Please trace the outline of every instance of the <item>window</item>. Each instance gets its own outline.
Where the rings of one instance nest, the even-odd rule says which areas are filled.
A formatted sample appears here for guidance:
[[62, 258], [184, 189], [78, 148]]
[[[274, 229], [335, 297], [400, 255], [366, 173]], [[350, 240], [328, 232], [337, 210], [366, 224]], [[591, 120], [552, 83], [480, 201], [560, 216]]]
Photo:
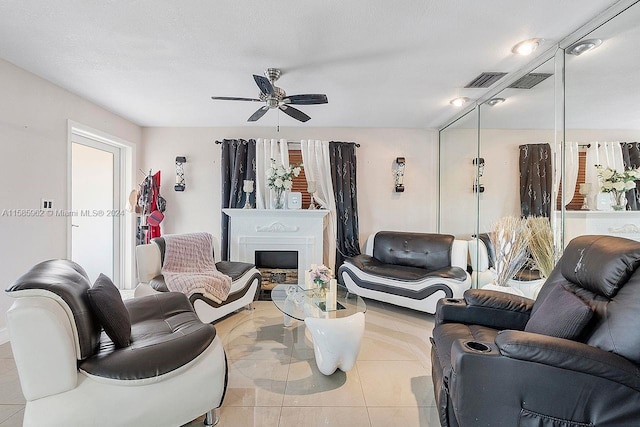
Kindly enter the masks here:
[[[309, 207], [311, 198], [310, 194], [307, 191], [307, 182], [304, 167], [298, 177], [294, 177], [293, 182], [293, 186], [291, 191], [296, 192], [300, 192], [302, 195], [302, 209], [306, 209]], [[296, 165], [302, 163], [302, 155], [301, 150], [289, 149], [289, 165]]]
[[[581, 210], [584, 200], [584, 196], [579, 193], [579, 188], [581, 184], [586, 182], [586, 151], [581, 149], [578, 153], [578, 175], [574, 192], [573, 198], [570, 203], [566, 206], [566, 210]], [[562, 183], [561, 181], [559, 188], [557, 199], [557, 204], [556, 209], [561, 211], [562, 201], [561, 203], [562, 187]]]

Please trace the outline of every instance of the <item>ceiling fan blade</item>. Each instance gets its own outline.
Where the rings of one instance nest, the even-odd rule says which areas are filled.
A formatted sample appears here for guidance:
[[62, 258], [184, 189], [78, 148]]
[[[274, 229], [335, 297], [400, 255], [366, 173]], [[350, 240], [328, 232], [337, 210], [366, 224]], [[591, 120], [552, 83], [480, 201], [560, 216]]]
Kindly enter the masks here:
[[307, 122], [310, 118], [310, 117], [301, 111], [293, 107], [291, 107], [287, 105], [282, 105], [278, 108], [288, 115], [302, 122]]
[[281, 101], [286, 104], [303, 105], [324, 104], [328, 103], [328, 97], [324, 94], [303, 94], [299, 95], [294, 95], [288, 96]]
[[269, 109], [269, 107], [265, 105], [266, 106], [263, 106], [255, 112], [254, 113], [247, 121], [252, 122], [254, 122], [261, 118]]
[[270, 81], [265, 77], [257, 75], [253, 75], [255, 81], [258, 86], [263, 94], [267, 95], [274, 96], [275, 94], [273, 87]]
[[259, 99], [252, 98], [232, 97], [220, 97], [212, 96], [211, 99], [216, 100], [224, 100], [243, 101], [250, 101], [261, 102], [261, 100]]

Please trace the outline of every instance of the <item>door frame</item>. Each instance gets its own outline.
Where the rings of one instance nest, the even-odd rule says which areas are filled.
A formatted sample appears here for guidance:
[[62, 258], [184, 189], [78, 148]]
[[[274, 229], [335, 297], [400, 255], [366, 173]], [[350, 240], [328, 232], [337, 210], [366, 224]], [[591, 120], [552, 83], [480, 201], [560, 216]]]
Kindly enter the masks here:
[[[67, 120], [67, 210], [71, 213], [72, 207], [72, 140], [75, 135], [114, 147], [119, 150], [120, 163], [119, 167], [120, 173], [119, 202], [113, 208], [124, 212], [126, 205], [126, 200], [130, 191], [136, 188], [135, 176], [136, 154], [136, 144], [71, 120]], [[113, 278], [121, 289], [133, 289], [137, 283], [135, 269], [133, 264], [135, 248], [135, 214], [127, 211], [124, 216], [120, 217], [120, 229], [119, 238], [114, 238], [114, 245], [119, 243], [119, 259], [114, 260], [114, 266], [119, 265], [119, 277]], [[69, 215], [67, 219], [67, 258], [71, 260], [72, 252], [72, 226], [71, 222], [73, 217]]]

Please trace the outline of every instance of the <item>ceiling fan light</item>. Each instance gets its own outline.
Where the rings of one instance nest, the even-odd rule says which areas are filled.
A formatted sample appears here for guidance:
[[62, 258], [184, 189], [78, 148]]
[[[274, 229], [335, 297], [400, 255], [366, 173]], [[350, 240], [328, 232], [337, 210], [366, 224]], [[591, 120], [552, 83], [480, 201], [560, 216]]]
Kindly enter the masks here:
[[484, 102], [490, 106], [494, 106], [502, 103], [505, 102], [505, 98], [495, 97], [497, 98], [492, 98]]
[[543, 44], [545, 40], [540, 38], [534, 38], [522, 41], [515, 45], [512, 49], [512, 53], [524, 56], [529, 55], [535, 51], [539, 46]]
[[470, 99], [467, 97], [459, 97], [452, 99], [450, 102], [450, 104], [456, 106], [456, 107], [460, 107], [467, 103]]
[[602, 39], [587, 39], [585, 40], [581, 40], [573, 44], [566, 48], [566, 53], [573, 55], [578, 56], [584, 53], [592, 50], [598, 47], [602, 44]]

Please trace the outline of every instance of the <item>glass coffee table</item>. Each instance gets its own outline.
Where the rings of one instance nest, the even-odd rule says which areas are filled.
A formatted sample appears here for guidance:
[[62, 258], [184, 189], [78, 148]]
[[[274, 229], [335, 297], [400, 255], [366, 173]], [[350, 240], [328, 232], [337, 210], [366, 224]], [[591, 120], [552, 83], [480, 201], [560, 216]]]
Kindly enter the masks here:
[[306, 290], [296, 285], [291, 285], [279, 284], [271, 291], [271, 299], [281, 312], [287, 317], [294, 319], [303, 321], [308, 317], [328, 319], [344, 318], [360, 312], [364, 313], [366, 310], [366, 305], [362, 298], [352, 293], [349, 293], [346, 287], [338, 286], [337, 291], [337, 309], [328, 311], [324, 310], [324, 301], [320, 300], [314, 296], [312, 290]]
[[345, 372], [349, 370], [355, 365], [365, 327], [365, 317], [366, 305], [362, 298], [348, 291], [345, 287], [338, 286], [336, 310], [326, 310], [324, 299], [316, 298], [312, 290], [306, 290], [296, 285], [280, 285], [275, 287], [271, 293], [272, 300], [278, 309], [284, 314], [284, 326], [290, 326], [292, 319], [304, 321], [313, 339], [314, 353], [318, 368], [324, 375], [330, 375], [338, 369]]

